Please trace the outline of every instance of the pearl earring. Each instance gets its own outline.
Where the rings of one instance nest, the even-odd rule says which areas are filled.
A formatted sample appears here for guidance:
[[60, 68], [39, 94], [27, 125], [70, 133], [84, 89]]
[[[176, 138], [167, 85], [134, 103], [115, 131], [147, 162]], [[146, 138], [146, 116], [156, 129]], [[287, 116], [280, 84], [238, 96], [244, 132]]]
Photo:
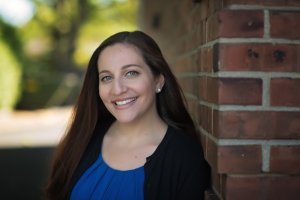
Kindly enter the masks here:
[[159, 93], [161, 92], [161, 89], [159, 88], [157, 88], [156, 92]]

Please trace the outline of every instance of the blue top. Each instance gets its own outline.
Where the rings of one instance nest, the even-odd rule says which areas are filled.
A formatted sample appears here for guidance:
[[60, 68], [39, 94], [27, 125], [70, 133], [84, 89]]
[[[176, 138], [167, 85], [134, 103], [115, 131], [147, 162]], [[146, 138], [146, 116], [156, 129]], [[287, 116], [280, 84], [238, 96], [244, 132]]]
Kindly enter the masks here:
[[135, 169], [122, 171], [114, 169], [107, 165], [103, 159], [101, 151], [98, 158], [91, 167], [87, 169], [77, 182], [72, 191], [70, 199], [73, 200], [144, 200], [144, 166]]

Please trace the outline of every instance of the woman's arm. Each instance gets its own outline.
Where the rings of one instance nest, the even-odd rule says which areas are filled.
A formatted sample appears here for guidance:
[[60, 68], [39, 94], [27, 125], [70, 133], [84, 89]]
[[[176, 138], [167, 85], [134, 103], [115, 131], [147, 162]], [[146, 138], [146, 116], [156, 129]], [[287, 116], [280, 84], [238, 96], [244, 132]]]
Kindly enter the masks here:
[[187, 199], [192, 200], [204, 200], [204, 194], [205, 190], [209, 188], [210, 182], [210, 168], [207, 162], [203, 159], [198, 159], [193, 162], [189, 163], [185, 163], [182, 169], [181, 174], [181, 183], [178, 192], [177, 200], [183, 200]]
[[176, 195], [178, 200], [183, 200], [187, 199], [192, 200], [200, 200], [204, 199], [204, 191], [210, 188], [211, 180], [211, 170], [209, 165], [205, 159], [203, 153], [201, 145], [194, 141], [193, 140], [190, 144], [185, 146], [185, 150], [182, 151], [179, 172], [179, 179], [177, 195]]

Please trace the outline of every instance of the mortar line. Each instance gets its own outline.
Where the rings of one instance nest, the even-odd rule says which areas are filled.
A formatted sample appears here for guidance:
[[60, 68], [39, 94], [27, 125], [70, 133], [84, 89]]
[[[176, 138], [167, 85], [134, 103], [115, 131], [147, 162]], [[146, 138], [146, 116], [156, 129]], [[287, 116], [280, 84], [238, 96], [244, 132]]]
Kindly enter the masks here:
[[268, 77], [263, 77], [262, 80], [263, 81], [262, 84], [262, 106], [266, 108], [270, 108], [270, 78]]
[[[203, 105], [214, 109], [220, 111], [276, 111], [278, 112], [283, 111], [294, 112], [298, 112], [300, 111], [300, 107], [296, 107], [280, 106], [275, 106], [265, 107], [261, 105], [219, 105], [211, 103], [201, 100], [200, 100], [197, 102], [201, 105]], [[196, 99], [198, 98], [196, 97], [195, 97]]]
[[251, 5], [232, 5], [227, 7], [229, 8], [227, 9], [232, 10], [266, 10], [264, 9], [279, 11], [299, 11], [300, 9], [299, 7], [295, 6], [267, 6]]
[[264, 10], [264, 36], [262, 37], [269, 39], [270, 39], [270, 21], [269, 14], [269, 10], [265, 9]]
[[266, 144], [264, 145], [262, 145], [262, 171], [265, 172], [269, 172], [270, 170], [270, 145]]
[[300, 44], [300, 40], [295, 40], [280, 38], [219, 38], [214, 40], [213, 40], [206, 43], [198, 46], [196, 49], [201, 49], [209, 47], [211, 47], [216, 44], [251, 44], [255, 43], [260, 44], [270, 44], [268, 43], [275, 44]]
[[252, 145], [271, 146], [299, 146], [300, 144], [300, 139], [292, 139], [294, 140], [286, 139], [220, 139], [215, 137], [211, 134], [206, 131], [206, 130], [199, 126], [199, 129], [201, 133], [207, 137], [217, 145], [220, 146], [229, 146], [248, 145]]
[[[266, 78], [264, 77], [273, 78], [300, 78], [300, 72], [270, 72], [256, 71], [250, 72], [252, 71], [233, 71], [229, 72], [225, 71], [222, 71], [218, 72], [198, 72], [198, 76], [203, 77], [203, 76], [212, 77], [222, 77], [227, 78], [225, 77], [240, 78]], [[182, 75], [183, 77], [185, 73], [182, 73]]]

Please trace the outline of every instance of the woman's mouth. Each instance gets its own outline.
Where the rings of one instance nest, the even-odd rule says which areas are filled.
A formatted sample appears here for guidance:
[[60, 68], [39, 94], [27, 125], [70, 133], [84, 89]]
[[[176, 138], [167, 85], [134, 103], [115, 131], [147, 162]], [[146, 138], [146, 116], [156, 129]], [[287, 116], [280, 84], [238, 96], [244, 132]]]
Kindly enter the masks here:
[[116, 101], [112, 102], [117, 106], [121, 106], [129, 104], [133, 102], [138, 98], [136, 97], [132, 97], [134, 98], [130, 98], [118, 101]]

